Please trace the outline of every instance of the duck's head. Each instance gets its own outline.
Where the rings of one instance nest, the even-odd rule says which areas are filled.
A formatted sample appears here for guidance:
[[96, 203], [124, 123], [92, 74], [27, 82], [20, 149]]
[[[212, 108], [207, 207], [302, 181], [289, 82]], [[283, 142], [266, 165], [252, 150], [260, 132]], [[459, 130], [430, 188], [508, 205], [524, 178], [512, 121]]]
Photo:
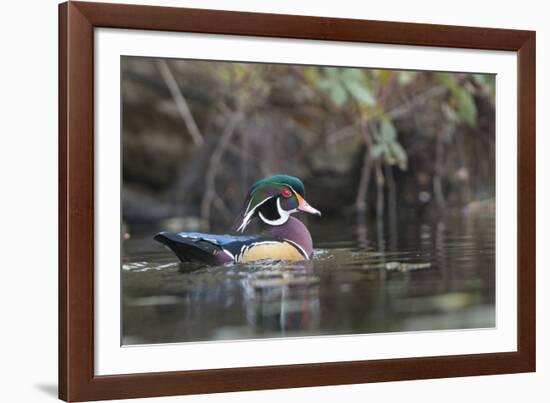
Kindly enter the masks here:
[[257, 182], [251, 187], [246, 200], [244, 209], [240, 217], [237, 226], [237, 232], [243, 232], [246, 227], [254, 217], [257, 217], [264, 223], [271, 226], [279, 226], [285, 224], [292, 214], [300, 211], [321, 216], [321, 212], [309, 205], [305, 199], [305, 191], [304, 186], [300, 179], [287, 175], [275, 175], [263, 179]]

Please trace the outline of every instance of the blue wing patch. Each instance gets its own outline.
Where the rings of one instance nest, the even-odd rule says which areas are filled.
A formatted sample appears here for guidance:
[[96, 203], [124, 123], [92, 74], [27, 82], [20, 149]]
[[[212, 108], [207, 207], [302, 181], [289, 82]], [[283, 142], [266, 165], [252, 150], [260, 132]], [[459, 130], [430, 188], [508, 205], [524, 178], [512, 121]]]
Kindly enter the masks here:
[[256, 241], [256, 240], [264, 238], [260, 236], [250, 236], [242, 235], [244, 236], [226, 235], [228, 234], [220, 235], [203, 233], [195, 232], [183, 232], [176, 234], [181, 237], [194, 239], [206, 241], [211, 243], [222, 247], [225, 245], [235, 242], [243, 243], [244, 244]]

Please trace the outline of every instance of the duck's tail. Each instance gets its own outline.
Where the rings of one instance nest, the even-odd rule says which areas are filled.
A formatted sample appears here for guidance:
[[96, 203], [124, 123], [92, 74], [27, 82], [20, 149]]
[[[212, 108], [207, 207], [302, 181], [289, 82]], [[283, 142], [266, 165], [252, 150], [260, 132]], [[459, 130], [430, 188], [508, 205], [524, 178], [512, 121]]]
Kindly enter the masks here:
[[165, 245], [173, 251], [182, 262], [202, 262], [210, 265], [214, 265], [224, 263], [224, 260], [228, 260], [223, 255], [219, 247], [211, 243], [195, 237], [187, 236], [183, 233], [180, 234], [168, 232], [161, 232], [154, 237], [155, 240]]

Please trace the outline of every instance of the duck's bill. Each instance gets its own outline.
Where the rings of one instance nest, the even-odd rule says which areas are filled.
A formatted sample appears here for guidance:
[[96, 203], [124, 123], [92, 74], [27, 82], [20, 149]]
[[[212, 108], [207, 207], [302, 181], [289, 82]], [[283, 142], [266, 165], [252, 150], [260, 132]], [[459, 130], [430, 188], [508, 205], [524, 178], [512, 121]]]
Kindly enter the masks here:
[[298, 199], [299, 203], [298, 210], [304, 212], [321, 216], [321, 212], [318, 210], [309, 205], [307, 201], [299, 195], [298, 194]]

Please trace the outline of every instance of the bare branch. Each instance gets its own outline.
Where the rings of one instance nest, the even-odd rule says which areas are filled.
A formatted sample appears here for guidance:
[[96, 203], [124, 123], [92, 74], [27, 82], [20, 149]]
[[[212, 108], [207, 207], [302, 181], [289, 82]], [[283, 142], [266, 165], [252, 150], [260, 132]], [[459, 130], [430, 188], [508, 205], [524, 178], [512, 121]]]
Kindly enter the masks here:
[[[430, 88], [424, 92], [414, 96], [414, 98], [408, 102], [400, 105], [392, 109], [385, 114], [388, 118], [392, 120], [407, 114], [415, 107], [423, 104], [430, 99], [443, 95], [447, 92], [447, 88], [443, 86], [439, 85]], [[377, 114], [373, 117], [379, 117]]]
[[[368, 117], [368, 121], [375, 121], [384, 116], [392, 120], [406, 115], [411, 112], [414, 107], [424, 104], [427, 101], [432, 98], [440, 96], [446, 93], [447, 91], [446, 87], [442, 86], [435, 86], [416, 96], [411, 100], [397, 106], [387, 112], [378, 112], [373, 114]], [[352, 137], [357, 133], [354, 129], [354, 125], [348, 125], [336, 131], [328, 136], [327, 140], [327, 144], [332, 145]]]
[[198, 128], [187, 103], [167, 62], [163, 59], [160, 59], [156, 62], [162, 77], [172, 96], [177, 107], [177, 109], [182, 118], [195, 145], [202, 145], [204, 142], [202, 134]]
[[363, 160], [363, 164], [355, 203], [356, 210], [359, 212], [364, 212], [366, 209], [366, 200], [368, 192], [371, 175], [373, 160], [370, 155], [371, 134], [368, 126], [364, 121], [362, 125], [362, 130], [366, 147]]
[[220, 138], [209, 162], [205, 180], [205, 192], [201, 204], [201, 217], [205, 227], [205, 230], [209, 230], [210, 224], [210, 217], [212, 202], [216, 200], [217, 194], [215, 188], [215, 181], [218, 171], [221, 166], [221, 160], [233, 137], [237, 127], [244, 117], [243, 113], [239, 111], [233, 114], [220, 137]]
[[327, 145], [333, 145], [341, 141], [345, 140], [354, 136], [357, 134], [356, 125], [352, 124], [351, 125], [345, 126], [330, 134], [327, 139]]

